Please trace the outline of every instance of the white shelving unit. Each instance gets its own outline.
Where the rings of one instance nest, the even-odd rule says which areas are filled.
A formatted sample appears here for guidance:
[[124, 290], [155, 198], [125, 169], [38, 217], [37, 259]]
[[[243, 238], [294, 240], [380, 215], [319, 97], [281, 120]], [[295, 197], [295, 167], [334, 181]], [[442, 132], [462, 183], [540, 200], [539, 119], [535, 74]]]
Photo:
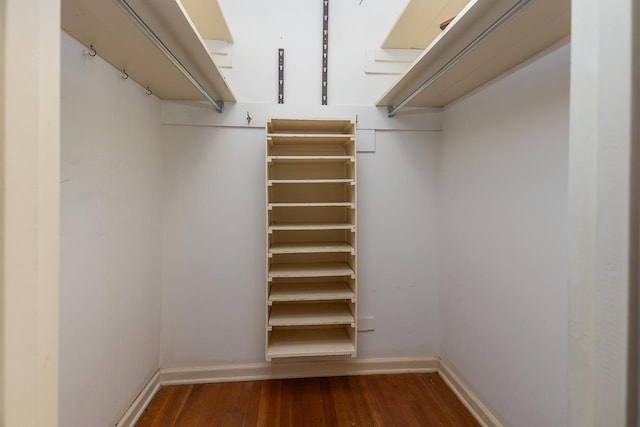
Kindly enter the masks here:
[[272, 119], [266, 125], [266, 158], [267, 281], [266, 290], [266, 359], [319, 356], [356, 356], [357, 289], [356, 284], [356, 170], [355, 123], [349, 120], [304, 120]]

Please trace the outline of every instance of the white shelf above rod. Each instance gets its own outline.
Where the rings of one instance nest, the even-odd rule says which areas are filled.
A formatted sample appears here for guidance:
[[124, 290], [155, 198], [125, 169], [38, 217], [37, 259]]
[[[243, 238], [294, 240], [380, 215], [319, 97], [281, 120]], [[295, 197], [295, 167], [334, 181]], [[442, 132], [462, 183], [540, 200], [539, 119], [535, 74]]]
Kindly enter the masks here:
[[224, 110], [224, 105], [223, 101], [216, 101], [206, 90], [191, 73], [167, 47], [153, 31], [127, 2], [126, 0], [113, 0], [140, 30], [167, 58], [193, 85], [212, 106], [221, 114]]
[[387, 114], [388, 118], [393, 118], [399, 110], [403, 108], [412, 100], [436, 81], [449, 70], [455, 66], [460, 61], [481, 44], [490, 36], [519, 12], [531, 3], [534, 0], [520, 0], [515, 4], [459, 52], [450, 60], [427, 79], [417, 88], [396, 106], [390, 105], [387, 109]]

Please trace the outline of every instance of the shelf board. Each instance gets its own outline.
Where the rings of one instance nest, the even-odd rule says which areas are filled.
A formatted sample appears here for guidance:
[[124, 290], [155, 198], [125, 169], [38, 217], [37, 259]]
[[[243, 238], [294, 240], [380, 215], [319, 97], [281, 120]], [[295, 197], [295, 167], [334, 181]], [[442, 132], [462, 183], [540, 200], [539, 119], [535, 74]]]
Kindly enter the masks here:
[[[570, 34], [570, 0], [535, 0], [526, 7], [451, 68], [446, 73], [407, 104], [408, 107], [442, 107], [467, 94], [546, 49], [566, 39]], [[426, 49], [411, 67], [377, 102], [378, 106], [397, 105], [459, 52], [514, 4], [515, 0], [500, 0], [490, 1], [472, 0]]]
[[268, 274], [269, 279], [276, 278], [300, 278], [323, 277], [337, 277], [348, 276], [355, 279], [355, 273], [349, 264], [343, 262], [339, 263], [310, 263], [288, 264], [272, 264]]
[[268, 180], [266, 185], [270, 186], [274, 184], [346, 184], [355, 185], [355, 179], [346, 178], [348, 179], [288, 179]]
[[314, 301], [343, 300], [348, 300], [355, 303], [355, 294], [346, 282], [312, 282], [310, 283], [276, 283], [272, 284], [268, 299], [270, 304], [274, 302], [291, 302]]
[[418, 0], [410, 0], [384, 41], [381, 47], [384, 49], [424, 49], [441, 33], [440, 24], [449, 19], [456, 16], [470, 0], [432, 0], [428, 1]]
[[342, 163], [351, 162], [351, 163], [355, 162], [355, 156], [314, 156], [311, 155], [307, 156], [267, 156], [267, 163], [278, 163], [282, 162], [295, 163], [306, 163], [337, 162]]
[[351, 202], [303, 202], [299, 203], [270, 203], [268, 206], [269, 211], [274, 208], [301, 207], [338, 207], [355, 208], [355, 203]]
[[271, 140], [274, 142], [279, 139], [288, 144], [292, 142], [291, 140], [304, 140], [304, 142], [311, 142], [316, 143], [319, 141], [336, 144], [337, 143], [341, 144], [342, 143], [352, 141], [354, 140], [354, 134], [332, 133], [269, 133], [267, 136], [267, 140]]
[[[98, 55], [119, 70], [125, 69], [130, 78], [144, 87], [149, 86], [155, 95], [162, 99], [179, 100], [203, 100], [202, 95], [195, 88], [155, 46], [138, 29], [113, 1], [79, 0], [62, 0], [62, 29], [86, 46], [93, 45]], [[193, 22], [179, 0], [129, 0], [128, 2], [163, 42], [216, 100], [235, 102], [235, 97], [215, 64]]]
[[[307, 223], [303, 224], [278, 224], [270, 225], [267, 232], [271, 233], [274, 231], [304, 231], [327, 230], [346, 230], [355, 231], [355, 225], [346, 223]], [[295, 206], [307, 205], [311, 205], [309, 204], [299, 204]]]
[[297, 357], [312, 356], [355, 355], [355, 345], [345, 328], [324, 328], [326, 329], [302, 330], [275, 330], [270, 333], [267, 349], [267, 358]]
[[295, 119], [272, 119], [267, 122], [267, 133], [299, 133], [310, 134], [308, 133], [325, 134], [329, 133], [336, 134], [352, 134], [355, 128], [355, 123], [349, 120], [317, 120]]
[[328, 303], [304, 303], [292, 303], [276, 304], [272, 306], [269, 317], [268, 323], [269, 327], [298, 326], [316, 326], [339, 325], [349, 325], [355, 328], [355, 320], [347, 304], [342, 302]]
[[350, 244], [343, 242], [303, 242], [299, 243], [273, 243], [269, 249], [269, 256], [276, 254], [291, 254], [314, 253], [346, 253], [355, 254], [355, 248]]

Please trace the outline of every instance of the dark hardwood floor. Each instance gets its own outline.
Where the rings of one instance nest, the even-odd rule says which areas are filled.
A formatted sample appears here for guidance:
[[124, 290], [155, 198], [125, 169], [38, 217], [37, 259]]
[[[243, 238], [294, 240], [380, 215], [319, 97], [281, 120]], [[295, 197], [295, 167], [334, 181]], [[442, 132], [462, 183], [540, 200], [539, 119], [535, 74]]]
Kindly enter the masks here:
[[408, 426], [433, 427], [480, 426], [436, 373], [418, 374], [378, 375], [242, 382], [176, 386], [168, 386], [160, 389], [135, 427], [179, 427], [302, 426], [363, 426]]

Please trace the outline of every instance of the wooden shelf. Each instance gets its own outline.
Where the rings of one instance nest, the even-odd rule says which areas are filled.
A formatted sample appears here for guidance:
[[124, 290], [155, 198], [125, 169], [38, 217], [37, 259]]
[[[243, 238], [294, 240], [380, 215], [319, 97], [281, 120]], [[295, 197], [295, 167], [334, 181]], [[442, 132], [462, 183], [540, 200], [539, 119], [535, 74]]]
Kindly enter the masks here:
[[324, 301], [331, 300], [348, 300], [355, 303], [355, 294], [346, 282], [313, 282], [311, 283], [273, 283], [268, 298], [269, 303], [280, 302]]
[[269, 233], [276, 231], [303, 231], [326, 230], [355, 230], [355, 224], [341, 223], [316, 223], [314, 224], [275, 224], [269, 226]]
[[268, 274], [269, 278], [301, 278], [324, 277], [340, 277], [347, 276], [355, 278], [355, 273], [352, 267], [346, 263], [302, 263], [298, 264], [272, 264]]
[[269, 203], [268, 209], [279, 208], [304, 207], [339, 207], [354, 208], [356, 203], [350, 202], [311, 202], [307, 203], [301, 202], [303, 203]]
[[469, 2], [469, 0], [432, 0], [428, 1], [418, 0], [409, 0], [404, 10], [394, 25], [381, 46], [384, 49], [424, 49], [441, 33], [440, 24], [449, 19], [456, 16]]
[[267, 147], [268, 151], [267, 155], [295, 155], [299, 153], [306, 155], [355, 155], [354, 151], [347, 151], [353, 147], [354, 136], [349, 134], [301, 134], [294, 133], [290, 134], [269, 134], [267, 137]]
[[345, 178], [346, 179], [339, 178], [341, 179], [288, 179], [268, 180], [266, 185], [270, 186], [276, 184], [346, 184], [355, 185], [355, 179]]
[[345, 328], [327, 328], [325, 329], [277, 330], [270, 332], [267, 348], [267, 359], [289, 357], [326, 356], [350, 355], [355, 356], [356, 350], [355, 345], [353, 340]]
[[[441, 77], [407, 104], [408, 107], [442, 107], [469, 93], [514, 67], [568, 37], [570, 33], [570, 0], [534, 0], [475, 49], [451, 68]], [[514, 5], [515, 0], [500, 0], [490, 1], [472, 0], [457, 16], [455, 20], [430, 44], [412, 66], [377, 102], [377, 106], [396, 106], [509, 9]]]
[[351, 163], [355, 162], [355, 156], [314, 156], [311, 155], [307, 156], [267, 156], [267, 163], [285, 162], [298, 163], [308, 163], [327, 162], [341, 162], [339, 163], [351, 162]]
[[271, 309], [268, 323], [269, 327], [296, 326], [316, 326], [339, 325], [349, 325], [355, 328], [355, 320], [347, 304], [342, 302], [328, 303], [324, 302], [316, 303], [292, 303], [274, 304]]
[[278, 133], [283, 134], [287, 133], [300, 134], [329, 134], [352, 135], [355, 133], [355, 124], [349, 120], [318, 120], [296, 119], [273, 119], [267, 122], [267, 134], [271, 134]]
[[[113, 1], [103, 0], [62, 0], [62, 29], [86, 46], [93, 45], [98, 55], [119, 70], [125, 69], [130, 78], [144, 87], [149, 86], [155, 95], [162, 99], [181, 100], [203, 100], [202, 95], [195, 88], [175, 67], [152, 42], [147, 39]], [[179, 0], [127, 0], [130, 5], [180, 61], [215, 99], [235, 103], [235, 97], [215, 64], [194, 24]]]
[[299, 243], [275, 243], [270, 246], [269, 250], [269, 254], [288, 254], [311, 253], [346, 253], [355, 254], [355, 249], [351, 244], [340, 242], [303, 242]]
[[324, 134], [322, 133], [270, 133], [266, 135], [268, 143], [276, 143], [280, 141], [286, 144], [291, 144], [293, 140], [301, 140], [305, 143], [314, 142], [312, 143], [341, 144], [354, 140], [354, 134], [345, 134], [339, 133], [335, 134], [331, 133]]

